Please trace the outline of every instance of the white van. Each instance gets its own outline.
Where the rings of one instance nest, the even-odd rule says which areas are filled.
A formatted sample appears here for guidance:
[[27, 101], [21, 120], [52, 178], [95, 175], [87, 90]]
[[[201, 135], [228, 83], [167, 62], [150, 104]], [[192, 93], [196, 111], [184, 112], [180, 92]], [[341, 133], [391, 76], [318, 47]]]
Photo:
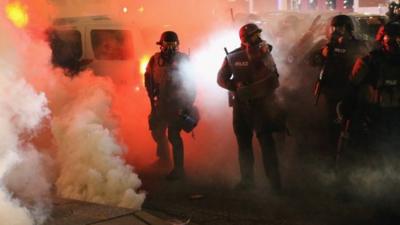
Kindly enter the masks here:
[[140, 60], [142, 56], [142, 38], [139, 29], [132, 23], [119, 23], [106, 16], [92, 16], [90, 17], [81, 17], [61, 18], [54, 20], [53, 26], [49, 30], [48, 34], [50, 46], [52, 50], [52, 65], [65, 69], [68, 75], [72, 76], [78, 73], [85, 68], [91, 68], [96, 75], [106, 76], [110, 76], [115, 83], [120, 84], [137, 84], [141, 81], [140, 72]]

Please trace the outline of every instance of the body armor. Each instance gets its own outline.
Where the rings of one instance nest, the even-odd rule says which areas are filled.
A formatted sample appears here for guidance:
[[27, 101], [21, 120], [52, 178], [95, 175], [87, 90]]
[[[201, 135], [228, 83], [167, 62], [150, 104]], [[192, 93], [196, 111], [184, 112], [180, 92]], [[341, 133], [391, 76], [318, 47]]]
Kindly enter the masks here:
[[166, 63], [160, 53], [156, 53], [150, 63], [152, 77], [151, 88], [154, 95], [157, 99], [157, 109], [161, 113], [169, 114], [173, 115], [178, 113], [176, 112], [188, 104], [185, 103], [186, 99], [181, 97], [183, 85], [183, 78], [180, 70], [179, 69], [179, 64], [184, 60], [188, 59], [187, 55], [177, 52], [173, 58], [171, 62]]
[[327, 59], [326, 59], [324, 72], [323, 73], [323, 79], [321, 85], [323, 86], [322, 91], [328, 98], [332, 98], [339, 99], [343, 97], [344, 92], [347, 87], [348, 82], [348, 78], [352, 70], [352, 68], [357, 57], [362, 54], [363, 42], [353, 39], [346, 42], [339, 44], [328, 44], [329, 54]]
[[397, 62], [389, 60], [383, 55], [377, 55], [373, 55], [372, 62], [372, 71], [376, 77], [374, 82], [372, 91], [371, 95], [371, 99], [373, 104], [377, 104], [381, 108], [400, 108], [400, 68], [399, 59]]
[[274, 93], [274, 90], [279, 86], [278, 75], [275, 64], [272, 57], [268, 51], [262, 51], [261, 58], [256, 54], [249, 53], [249, 48], [242, 45], [242, 47], [235, 50], [227, 55], [221, 68], [218, 73], [217, 81], [220, 86], [234, 93], [235, 100], [232, 102], [233, 110], [233, 127], [239, 147], [239, 161], [241, 176], [241, 183], [247, 185], [254, 182], [254, 157], [252, 147], [252, 140], [253, 132], [256, 132], [258, 140], [260, 144], [263, 157], [264, 166], [266, 174], [270, 180], [272, 188], [278, 191], [281, 187], [280, 175], [278, 165], [278, 161], [274, 139], [272, 135], [273, 132], [281, 132], [286, 130], [285, 115], [277, 103]]
[[262, 60], [257, 62], [250, 60], [248, 55], [246, 51], [242, 49], [237, 49], [228, 55], [227, 59], [233, 75], [232, 80], [236, 88], [235, 94], [238, 100], [245, 100], [243, 101], [264, 97], [271, 96], [276, 88], [279, 86], [278, 77], [275, 64], [271, 56], [269, 55], [265, 56]]

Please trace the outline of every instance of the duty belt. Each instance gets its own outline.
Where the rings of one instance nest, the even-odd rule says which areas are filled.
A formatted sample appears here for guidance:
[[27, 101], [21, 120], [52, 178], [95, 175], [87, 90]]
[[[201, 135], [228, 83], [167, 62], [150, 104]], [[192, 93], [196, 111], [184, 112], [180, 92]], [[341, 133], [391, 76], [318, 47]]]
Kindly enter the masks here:
[[270, 83], [270, 77], [260, 80], [255, 82], [249, 85], [247, 85], [240, 87], [236, 90], [236, 96], [239, 100], [244, 101], [246, 101], [263, 97], [269, 96], [273, 93], [273, 88]]

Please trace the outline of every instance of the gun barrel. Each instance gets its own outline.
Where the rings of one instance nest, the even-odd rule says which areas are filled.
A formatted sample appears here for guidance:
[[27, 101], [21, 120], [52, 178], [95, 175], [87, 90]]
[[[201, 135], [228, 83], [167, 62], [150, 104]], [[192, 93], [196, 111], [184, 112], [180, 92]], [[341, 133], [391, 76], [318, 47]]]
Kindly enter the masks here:
[[318, 103], [321, 91], [321, 84], [323, 80], [325, 71], [325, 65], [324, 63], [323, 67], [322, 67], [317, 80], [315, 86], [314, 90], [314, 94], [316, 98], [315, 99], [314, 105], [318, 105]]
[[314, 92], [315, 100], [314, 105], [318, 105], [319, 100], [321, 91], [321, 85], [319, 80], [318, 80], [315, 85]]
[[342, 154], [344, 151], [346, 147], [349, 137], [350, 120], [346, 119], [348, 120], [345, 120], [343, 126], [342, 124], [342, 129], [338, 140], [336, 156], [336, 167], [338, 167], [338, 163]]

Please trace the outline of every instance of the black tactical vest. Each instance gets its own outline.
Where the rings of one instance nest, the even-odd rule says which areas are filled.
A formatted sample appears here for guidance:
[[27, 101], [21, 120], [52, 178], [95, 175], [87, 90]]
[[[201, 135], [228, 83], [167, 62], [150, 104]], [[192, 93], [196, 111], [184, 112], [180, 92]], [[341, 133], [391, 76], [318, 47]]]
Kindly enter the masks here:
[[228, 62], [233, 74], [233, 80], [235, 83], [240, 82], [244, 85], [248, 85], [252, 83], [253, 79], [252, 74], [254, 74], [254, 68], [251, 63], [247, 55], [246, 51], [241, 49], [237, 49], [231, 53], [227, 56]]
[[374, 102], [382, 108], [400, 108], [400, 60], [395, 61], [387, 59], [387, 56], [380, 54], [374, 54], [372, 58], [372, 70], [375, 75], [374, 84]]
[[156, 53], [153, 57], [153, 64], [151, 65], [151, 69], [153, 84], [156, 88], [158, 93], [159, 103], [161, 108], [173, 107], [176, 105], [180, 105], [183, 99], [182, 94], [182, 86], [183, 78], [180, 70], [179, 65], [183, 60], [188, 60], [187, 55], [183, 53], [177, 52], [173, 58], [171, 62], [165, 62], [162, 57], [160, 53]]
[[357, 57], [359, 56], [362, 47], [363, 47], [362, 42], [355, 39], [353, 39], [341, 44], [329, 44], [329, 54], [325, 66], [323, 82], [324, 86], [330, 88], [336, 89], [338, 92], [341, 88], [345, 88], [348, 82], [348, 78], [350, 74]]
[[236, 92], [236, 96], [240, 99], [247, 100], [272, 95], [273, 91], [279, 86], [278, 75], [275, 64], [270, 54], [266, 55], [262, 61], [256, 62], [249, 59], [247, 52], [243, 49], [239, 48], [228, 55], [227, 59], [233, 75], [233, 81], [238, 88]]

